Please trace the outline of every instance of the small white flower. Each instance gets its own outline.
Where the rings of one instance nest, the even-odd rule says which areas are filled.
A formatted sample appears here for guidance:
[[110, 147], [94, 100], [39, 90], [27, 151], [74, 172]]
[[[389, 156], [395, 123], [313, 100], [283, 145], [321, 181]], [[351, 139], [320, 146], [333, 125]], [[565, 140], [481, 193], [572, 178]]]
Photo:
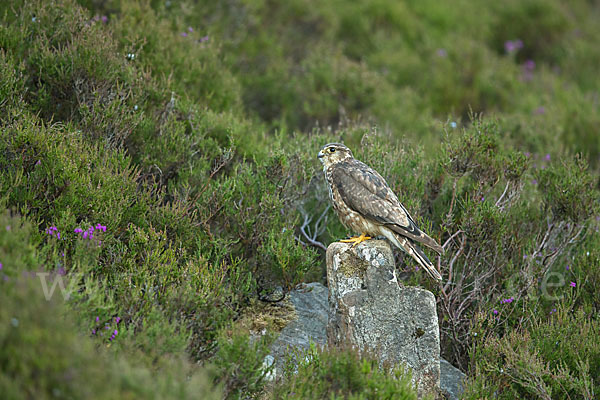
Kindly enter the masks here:
[[134, 110], [137, 111], [138, 109], [138, 105], [134, 105]]
[[451, 123], [450, 121], [450, 125], [452, 128], [456, 128], [457, 127], [457, 123], [453, 121]]
[[32, 22], [36, 22], [37, 18], [36, 17], [32, 17]]

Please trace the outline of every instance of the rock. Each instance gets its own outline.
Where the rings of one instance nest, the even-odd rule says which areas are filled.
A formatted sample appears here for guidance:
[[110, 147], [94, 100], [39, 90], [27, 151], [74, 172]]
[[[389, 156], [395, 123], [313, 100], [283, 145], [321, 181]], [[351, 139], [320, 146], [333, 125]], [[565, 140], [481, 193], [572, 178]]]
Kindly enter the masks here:
[[431, 292], [418, 288], [400, 286], [397, 279], [393, 253], [388, 242], [381, 240], [368, 240], [355, 247], [345, 243], [337, 242], [331, 244], [327, 250], [327, 277], [329, 289], [329, 321], [327, 327], [327, 339], [329, 346], [351, 346], [363, 351], [369, 351], [385, 363], [393, 365], [401, 364], [411, 369], [413, 380], [420, 396], [426, 393], [438, 393], [440, 384], [440, 350], [439, 331], [435, 298]]
[[295, 290], [290, 292], [290, 301], [293, 305], [298, 318], [287, 324], [271, 347], [275, 362], [276, 369], [275, 374], [280, 371], [286, 360], [287, 355], [292, 354], [296, 351], [308, 350], [311, 341], [316, 344], [324, 346], [326, 343], [326, 329], [329, 308], [327, 297], [328, 289], [320, 283], [310, 283], [300, 290]]
[[459, 400], [463, 392], [464, 384], [465, 374], [444, 359], [440, 359], [440, 373], [441, 371], [440, 388], [445, 395], [447, 400]]

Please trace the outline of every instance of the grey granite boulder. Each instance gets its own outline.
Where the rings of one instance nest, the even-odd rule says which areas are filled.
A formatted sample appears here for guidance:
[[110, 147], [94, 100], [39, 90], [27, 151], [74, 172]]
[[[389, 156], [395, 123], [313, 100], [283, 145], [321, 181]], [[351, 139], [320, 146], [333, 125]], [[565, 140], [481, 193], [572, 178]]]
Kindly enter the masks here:
[[[265, 366], [271, 365], [274, 361], [276, 368], [274, 373], [267, 378], [272, 379], [280, 372], [286, 357], [290, 354], [307, 350], [311, 341], [322, 346], [327, 344], [326, 331], [329, 310], [328, 299], [328, 288], [319, 283], [311, 283], [289, 293], [289, 300], [295, 308], [295, 319], [284, 328], [272, 346], [272, 352], [265, 360]], [[446, 399], [451, 400], [458, 400], [462, 392], [464, 374], [445, 360], [440, 359], [440, 388]]]
[[275, 376], [280, 371], [284, 364], [288, 355], [309, 349], [310, 342], [323, 346], [326, 344], [326, 329], [328, 314], [328, 302], [327, 297], [328, 289], [320, 283], [311, 283], [298, 290], [294, 290], [290, 292], [289, 299], [294, 307], [297, 318], [284, 327], [280, 334], [271, 347], [271, 352], [275, 361]]
[[345, 243], [337, 242], [331, 244], [327, 250], [327, 277], [329, 289], [329, 321], [327, 327], [327, 337], [329, 346], [343, 345], [357, 348], [361, 351], [369, 351], [385, 363], [393, 365], [400, 364], [411, 369], [414, 382], [421, 396], [426, 393], [438, 393], [440, 385], [440, 350], [439, 331], [435, 298], [431, 292], [418, 288], [400, 286], [397, 279], [393, 254], [388, 242], [381, 240], [368, 240], [355, 247]]
[[466, 375], [447, 361], [443, 359], [440, 359], [441, 382], [440, 383], [442, 392], [447, 400], [458, 400], [463, 392], [464, 382]]

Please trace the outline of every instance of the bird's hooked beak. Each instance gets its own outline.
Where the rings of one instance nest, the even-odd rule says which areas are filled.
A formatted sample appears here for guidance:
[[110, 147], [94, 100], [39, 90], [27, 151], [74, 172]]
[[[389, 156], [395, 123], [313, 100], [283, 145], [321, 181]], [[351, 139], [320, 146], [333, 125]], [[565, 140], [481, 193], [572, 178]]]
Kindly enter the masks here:
[[318, 156], [316, 156], [320, 159], [324, 157], [325, 155], [323, 151], [324, 150], [320, 150], [318, 153]]

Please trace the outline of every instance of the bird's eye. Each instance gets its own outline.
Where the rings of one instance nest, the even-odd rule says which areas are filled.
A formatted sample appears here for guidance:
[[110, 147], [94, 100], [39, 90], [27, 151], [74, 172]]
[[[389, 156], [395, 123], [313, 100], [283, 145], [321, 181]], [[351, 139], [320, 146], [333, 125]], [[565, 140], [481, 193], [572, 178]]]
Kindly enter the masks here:
[[331, 147], [329, 149], [330, 154], [331, 153], [335, 152], [335, 148]]

